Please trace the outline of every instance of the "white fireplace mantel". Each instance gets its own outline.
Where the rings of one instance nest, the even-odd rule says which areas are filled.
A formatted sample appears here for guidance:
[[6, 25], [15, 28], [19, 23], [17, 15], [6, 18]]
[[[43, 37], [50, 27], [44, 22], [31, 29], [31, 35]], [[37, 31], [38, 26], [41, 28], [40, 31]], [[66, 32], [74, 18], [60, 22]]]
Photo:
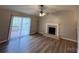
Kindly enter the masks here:
[[[57, 38], [59, 38], [59, 24], [58, 24], [46, 23], [46, 33], [48, 37]], [[56, 29], [56, 35], [52, 35], [48, 33], [48, 28], [51, 27], [55, 27]]]

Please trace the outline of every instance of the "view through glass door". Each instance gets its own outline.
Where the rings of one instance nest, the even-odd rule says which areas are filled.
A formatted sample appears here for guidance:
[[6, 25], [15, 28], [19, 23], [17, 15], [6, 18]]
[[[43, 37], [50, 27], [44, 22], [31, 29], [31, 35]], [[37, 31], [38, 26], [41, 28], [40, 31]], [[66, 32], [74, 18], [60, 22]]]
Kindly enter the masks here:
[[11, 19], [10, 29], [9, 34], [9, 40], [11, 38], [15, 38], [19, 37], [30, 34], [30, 25], [31, 21], [29, 17], [25, 17], [13, 16]]

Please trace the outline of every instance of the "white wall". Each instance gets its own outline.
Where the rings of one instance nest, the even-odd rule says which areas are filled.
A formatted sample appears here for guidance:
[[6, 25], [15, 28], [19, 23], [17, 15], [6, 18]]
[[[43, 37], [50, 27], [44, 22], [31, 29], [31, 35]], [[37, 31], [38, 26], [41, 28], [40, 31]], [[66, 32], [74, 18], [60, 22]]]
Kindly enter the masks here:
[[45, 34], [46, 28], [46, 23], [51, 23], [54, 24], [52, 23], [56, 24], [60, 24], [60, 37], [64, 38], [68, 38], [72, 40], [76, 40], [76, 30], [75, 25], [74, 12], [70, 11], [61, 11], [63, 12], [59, 12], [52, 14], [50, 14], [46, 16], [40, 18], [39, 21], [39, 32]]

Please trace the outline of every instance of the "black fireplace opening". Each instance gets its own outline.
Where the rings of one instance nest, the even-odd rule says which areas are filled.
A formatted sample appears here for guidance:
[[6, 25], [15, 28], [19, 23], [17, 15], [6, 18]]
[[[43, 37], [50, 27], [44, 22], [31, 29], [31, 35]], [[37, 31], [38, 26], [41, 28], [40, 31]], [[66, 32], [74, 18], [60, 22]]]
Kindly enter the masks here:
[[49, 27], [48, 33], [51, 34], [55, 35], [56, 30], [57, 29], [53, 27]]

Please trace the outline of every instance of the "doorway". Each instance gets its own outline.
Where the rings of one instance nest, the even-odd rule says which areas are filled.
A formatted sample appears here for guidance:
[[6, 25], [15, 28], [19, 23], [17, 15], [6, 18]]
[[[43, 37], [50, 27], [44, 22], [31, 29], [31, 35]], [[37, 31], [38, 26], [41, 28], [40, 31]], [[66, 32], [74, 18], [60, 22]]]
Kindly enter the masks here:
[[20, 37], [27, 35], [31, 34], [30, 33], [30, 29], [31, 19], [28, 17], [24, 17], [16, 16], [12, 16], [11, 21], [9, 33], [9, 39]]

